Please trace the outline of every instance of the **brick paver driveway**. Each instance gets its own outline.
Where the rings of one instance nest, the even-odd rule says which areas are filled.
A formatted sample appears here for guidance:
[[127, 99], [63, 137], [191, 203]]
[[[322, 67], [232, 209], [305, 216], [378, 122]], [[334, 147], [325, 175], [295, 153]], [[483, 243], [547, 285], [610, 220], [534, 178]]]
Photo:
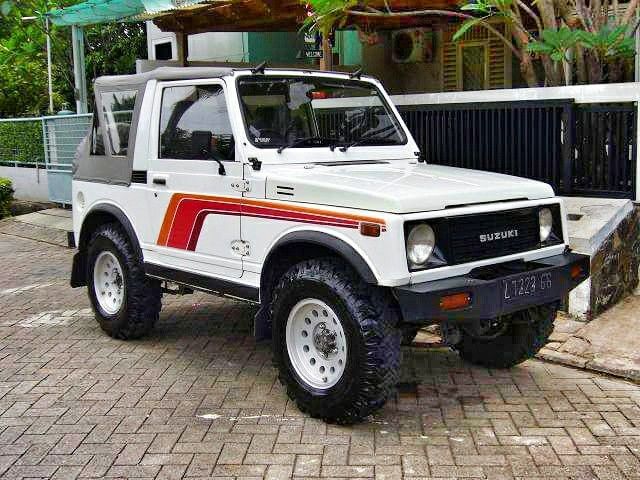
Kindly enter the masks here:
[[0, 472], [3, 477], [208, 477], [305, 478], [324, 477], [399, 478], [403, 477], [554, 478], [640, 478], [640, 388], [629, 383], [533, 360], [509, 371], [491, 371], [462, 364], [456, 355], [442, 349], [406, 351], [400, 395], [366, 423], [351, 427], [331, 426], [302, 415], [287, 399], [271, 366], [269, 345], [254, 342], [250, 332], [251, 307], [199, 294], [166, 300], [160, 323], [151, 337], [135, 342], [114, 341], [101, 332], [92, 318], [84, 290], [72, 290], [66, 285], [72, 252], [63, 248], [0, 234]]

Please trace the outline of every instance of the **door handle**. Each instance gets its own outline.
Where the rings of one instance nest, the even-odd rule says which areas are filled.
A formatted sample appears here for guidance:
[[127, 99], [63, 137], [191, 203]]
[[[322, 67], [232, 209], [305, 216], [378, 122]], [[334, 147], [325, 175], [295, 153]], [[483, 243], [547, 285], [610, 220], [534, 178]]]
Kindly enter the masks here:
[[166, 186], [167, 182], [167, 177], [158, 175], [153, 177], [152, 183], [156, 185]]

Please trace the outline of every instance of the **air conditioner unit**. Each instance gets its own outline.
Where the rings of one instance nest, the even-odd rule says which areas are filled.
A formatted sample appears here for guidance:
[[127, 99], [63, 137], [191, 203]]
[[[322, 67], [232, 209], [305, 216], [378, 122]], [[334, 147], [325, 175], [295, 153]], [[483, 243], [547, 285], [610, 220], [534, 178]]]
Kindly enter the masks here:
[[392, 60], [397, 63], [406, 63], [431, 62], [433, 55], [433, 33], [431, 30], [422, 28], [409, 29], [399, 30], [392, 33]]

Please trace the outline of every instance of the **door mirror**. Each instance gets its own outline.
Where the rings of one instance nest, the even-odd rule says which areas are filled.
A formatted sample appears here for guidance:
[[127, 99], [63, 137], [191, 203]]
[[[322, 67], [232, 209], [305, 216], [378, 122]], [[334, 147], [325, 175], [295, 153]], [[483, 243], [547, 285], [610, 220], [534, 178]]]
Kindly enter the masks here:
[[210, 131], [192, 131], [191, 141], [192, 151], [195, 157], [204, 160], [212, 160], [217, 162], [219, 166], [218, 173], [221, 175], [226, 175], [226, 171], [222, 162], [218, 157], [217, 153], [214, 153], [212, 150], [214, 139]]

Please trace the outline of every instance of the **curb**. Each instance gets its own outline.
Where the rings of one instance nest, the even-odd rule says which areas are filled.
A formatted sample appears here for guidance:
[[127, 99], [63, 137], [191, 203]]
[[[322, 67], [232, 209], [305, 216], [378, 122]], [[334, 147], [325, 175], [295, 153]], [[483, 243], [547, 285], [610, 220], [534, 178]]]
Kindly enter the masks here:
[[636, 382], [640, 382], [640, 361], [623, 357], [609, 355], [603, 354], [599, 354], [592, 358], [587, 358], [546, 348], [542, 348], [536, 356], [538, 358], [550, 362], [611, 375], [617, 377]]

